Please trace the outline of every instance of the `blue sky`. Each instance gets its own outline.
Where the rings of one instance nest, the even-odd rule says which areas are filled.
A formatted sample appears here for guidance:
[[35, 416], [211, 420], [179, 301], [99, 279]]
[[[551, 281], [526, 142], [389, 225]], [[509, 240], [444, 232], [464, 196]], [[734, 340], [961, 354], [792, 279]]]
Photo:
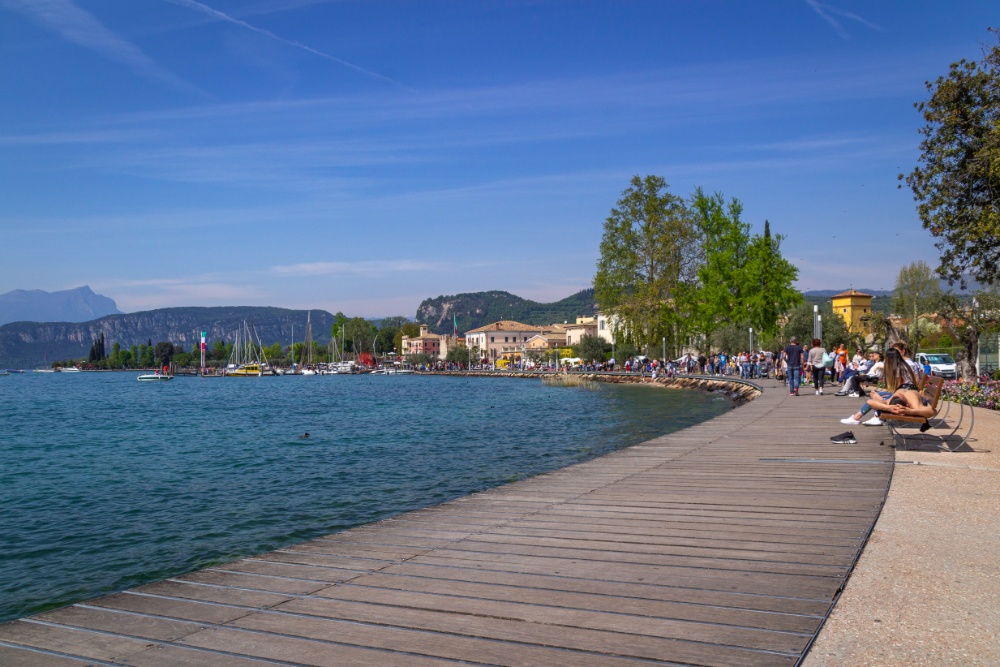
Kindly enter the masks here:
[[937, 264], [932, 239], [921, 228], [909, 190], [897, 188], [896, 174], [911, 170], [918, 156], [920, 118], [912, 103], [927, 97], [923, 86], [959, 58], [978, 58], [998, 17], [995, 2], [701, 2], [246, 0], [0, 0], [0, 232], [4, 241], [0, 293], [16, 288], [55, 290], [88, 284], [127, 311], [179, 305], [273, 305], [372, 316], [413, 313], [422, 298], [494, 288], [549, 302], [591, 285], [604, 220], [633, 174], [661, 174], [675, 194], [688, 196], [696, 186], [739, 198], [756, 232], [766, 219], [784, 237], [783, 252], [800, 270], [800, 289], [893, 288], [899, 267], [919, 258]]

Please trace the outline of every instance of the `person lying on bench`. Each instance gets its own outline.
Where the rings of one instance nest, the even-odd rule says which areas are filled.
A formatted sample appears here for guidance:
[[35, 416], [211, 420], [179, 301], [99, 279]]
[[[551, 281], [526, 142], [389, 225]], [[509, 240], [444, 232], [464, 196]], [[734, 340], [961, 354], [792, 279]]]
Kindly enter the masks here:
[[[923, 403], [919, 387], [919, 379], [900, 352], [892, 347], [887, 352], [884, 364], [884, 374], [887, 391], [873, 390], [862, 409], [851, 416], [841, 420], [842, 423], [852, 425], [859, 424], [864, 416], [874, 408], [877, 414], [863, 424], [872, 426], [879, 426], [883, 423], [877, 411], [890, 411], [890, 401], [898, 396], [905, 406], [915, 410]], [[916, 412], [908, 412], [913, 416], [926, 416]], [[926, 417], [934, 416], [932, 407]], [[905, 414], [902, 412], [894, 412], [894, 414]], [[915, 399], [915, 404], [911, 404]]]

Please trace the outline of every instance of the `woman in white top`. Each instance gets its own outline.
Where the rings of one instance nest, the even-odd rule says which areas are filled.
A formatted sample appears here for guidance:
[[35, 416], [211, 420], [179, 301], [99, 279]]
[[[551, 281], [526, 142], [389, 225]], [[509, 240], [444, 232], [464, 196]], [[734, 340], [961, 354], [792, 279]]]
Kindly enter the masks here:
[[826, 371], [824, 357], [827, 353], [825, 349], [822, 345], [821, 340], [817, 338], [812, 340], [812, 346], [808, 351], [807, 363], [812, 367], [812, 375], [816, 395], [823, 395], [823, 389]]

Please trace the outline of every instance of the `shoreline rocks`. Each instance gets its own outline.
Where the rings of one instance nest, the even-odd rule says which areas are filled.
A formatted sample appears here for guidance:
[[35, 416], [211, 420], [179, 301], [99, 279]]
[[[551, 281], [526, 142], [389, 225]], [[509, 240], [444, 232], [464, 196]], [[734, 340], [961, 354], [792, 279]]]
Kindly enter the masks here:
[[[744, 381], [719, 377], [701, 376], [676, 376], [672, 378], [660, 377], [656, 378], [630, 373], [579, 373], [582, 379], [613, 384], [639, 384], [681, 389], [691, 389], [715, 393], [724, 393], [738, 406], [746, 403], [760, 396], [761, 390], [755, 386]], [[491, 377], [529, 379], [539, 379], [553, 375], [546, 373], [519, 371], [426, 371], [419, 374], [464, 377]]]

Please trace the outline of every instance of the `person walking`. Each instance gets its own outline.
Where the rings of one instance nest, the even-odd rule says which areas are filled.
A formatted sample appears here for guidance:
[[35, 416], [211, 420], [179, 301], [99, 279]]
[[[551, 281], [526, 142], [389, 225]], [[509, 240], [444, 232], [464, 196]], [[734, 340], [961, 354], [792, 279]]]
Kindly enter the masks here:
[[789, 394], [799, 396], [799, 385], [801, 381], [801, 377], [803, 358], [803, 349], [798, 343], [797, 337], [793, 336], [790, 340], [790, 344], [784, 348], [782, 356], [786, 366], [786, 372], [788, 380]]
[[821, 340], [817, 338], [812, 340], [812, 346], [809, 350], [808, 355], [808, 362], [812, 369], [812, 373], [815, 392], [818, 396], [823, 395], [823, 388], [825, 380], [826, 368], [826, 362], [828, 355], [822, 344]]

